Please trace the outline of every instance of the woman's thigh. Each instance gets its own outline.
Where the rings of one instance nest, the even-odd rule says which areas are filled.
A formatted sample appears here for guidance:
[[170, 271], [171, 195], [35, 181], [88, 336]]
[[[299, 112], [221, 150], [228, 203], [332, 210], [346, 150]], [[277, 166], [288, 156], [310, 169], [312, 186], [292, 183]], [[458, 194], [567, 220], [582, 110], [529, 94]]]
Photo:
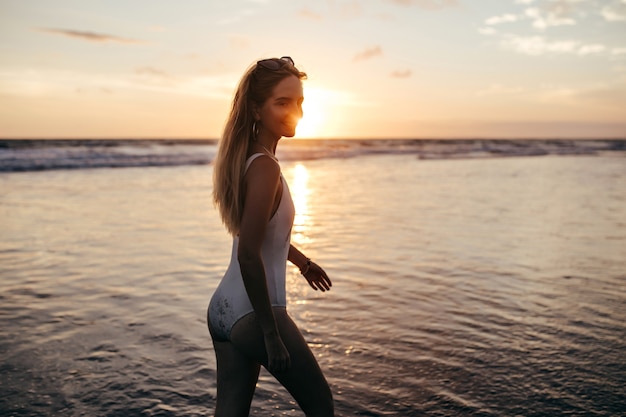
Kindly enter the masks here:
[[232, 342], [225, 340], [220, 340], [211, 331], [217, 362], [217, 397], [215, 413], [215, 417], [229, 417], [248, 416], [251, 403], [254, 393], [259, 374], [260, 366], [259, 362], [240, 351], [236, 348]]
[[[314, 356], [301, 333], [284, 308], [275, 308], [274, 312], [281, 337], [290, 355], [291, 367], [286, 371], [273, 374], [280, 383], [287, 389], [307, 415], [319, 415], [332, 416], [332, 397], [330, 389]], [[253, 313], [238, 321], [231, 331], [231, 340], [236, 348], [265, 366], [267, 365], [267, 356], [262, 332]]]

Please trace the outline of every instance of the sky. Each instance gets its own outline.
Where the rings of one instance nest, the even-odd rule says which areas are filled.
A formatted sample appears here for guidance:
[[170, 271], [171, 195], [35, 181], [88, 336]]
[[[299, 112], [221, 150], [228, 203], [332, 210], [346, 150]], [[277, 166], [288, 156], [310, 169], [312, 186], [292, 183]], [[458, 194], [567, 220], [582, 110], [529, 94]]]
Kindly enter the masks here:
[[235, 88], [246, 69], [259, 59], [289, 55], [306, 74], [304, 114], [296, 137], [349, 138], [626, 138], [626, 0], [237, 0], [0, 0], [0, 138], [219, 138], [227, 116]]

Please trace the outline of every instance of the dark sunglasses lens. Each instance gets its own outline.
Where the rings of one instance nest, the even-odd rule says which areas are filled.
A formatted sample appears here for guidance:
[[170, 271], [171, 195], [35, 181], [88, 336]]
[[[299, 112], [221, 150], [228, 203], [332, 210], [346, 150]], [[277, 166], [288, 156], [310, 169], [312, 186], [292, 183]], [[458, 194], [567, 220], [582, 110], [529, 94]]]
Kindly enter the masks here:
[[289, 64], [293, 66], [295, 65], [293, 60], [291, 57], [285, 56], [278, 59], [273, 58], [271, 59], [265, 59], [257, 62], [257, 66], [258, 65], [268, 70], [275, 71], [283, 67], [284, 65]]
[[257, 64], [266, 69], [271, 70], [277, 70], [282, 66], [281, 63], [277, 62], [276, 60], [270, 59], [265, 59], [267, 60], [262, 60], [257, 62]]

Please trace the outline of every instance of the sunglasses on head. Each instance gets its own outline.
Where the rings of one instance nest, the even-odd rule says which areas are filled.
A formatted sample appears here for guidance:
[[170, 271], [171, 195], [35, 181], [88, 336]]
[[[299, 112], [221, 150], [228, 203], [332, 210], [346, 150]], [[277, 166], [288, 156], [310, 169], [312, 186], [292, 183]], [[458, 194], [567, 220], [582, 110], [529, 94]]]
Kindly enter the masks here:
[[279, 70], [279, 69], [288, 64], [294, 66], [294, 62], [292, 58], [288, 56], [284, 56], [280, 58], [273, 58], [257, 61], [257, 65], [265, 69], [273, 71]]

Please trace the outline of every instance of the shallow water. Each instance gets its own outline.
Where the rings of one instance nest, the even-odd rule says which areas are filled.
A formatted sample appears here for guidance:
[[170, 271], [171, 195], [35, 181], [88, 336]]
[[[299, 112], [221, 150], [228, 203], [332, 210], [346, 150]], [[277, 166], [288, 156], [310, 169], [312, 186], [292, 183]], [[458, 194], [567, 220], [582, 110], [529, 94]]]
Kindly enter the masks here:
[[[298, 212], [292, 241], [325, 268], [335, 283], [331, 293], [314, 293], [291, 265], [288, 274], [289, 309], [313, 349], [332, 387], [339, 416], [543, 416], [566, 415], [615, 416], [626, 408], [626, 159], [613, 156], [555, 156], [460, 160], [420, 160], [412, 155], [378, 155], [282, 163]], [[1, 415], [128, 416], [212, 416], [215, 392], [215, 360], [205, 322], [206, 305], [228, 262], [231, 243], [210, 203], [211, 166], [182, 166], [9, 173], [0, 174], [0, 294]], [[266, 372], [262, 372], [251, 415], [302, 416], [288, 394]]]

